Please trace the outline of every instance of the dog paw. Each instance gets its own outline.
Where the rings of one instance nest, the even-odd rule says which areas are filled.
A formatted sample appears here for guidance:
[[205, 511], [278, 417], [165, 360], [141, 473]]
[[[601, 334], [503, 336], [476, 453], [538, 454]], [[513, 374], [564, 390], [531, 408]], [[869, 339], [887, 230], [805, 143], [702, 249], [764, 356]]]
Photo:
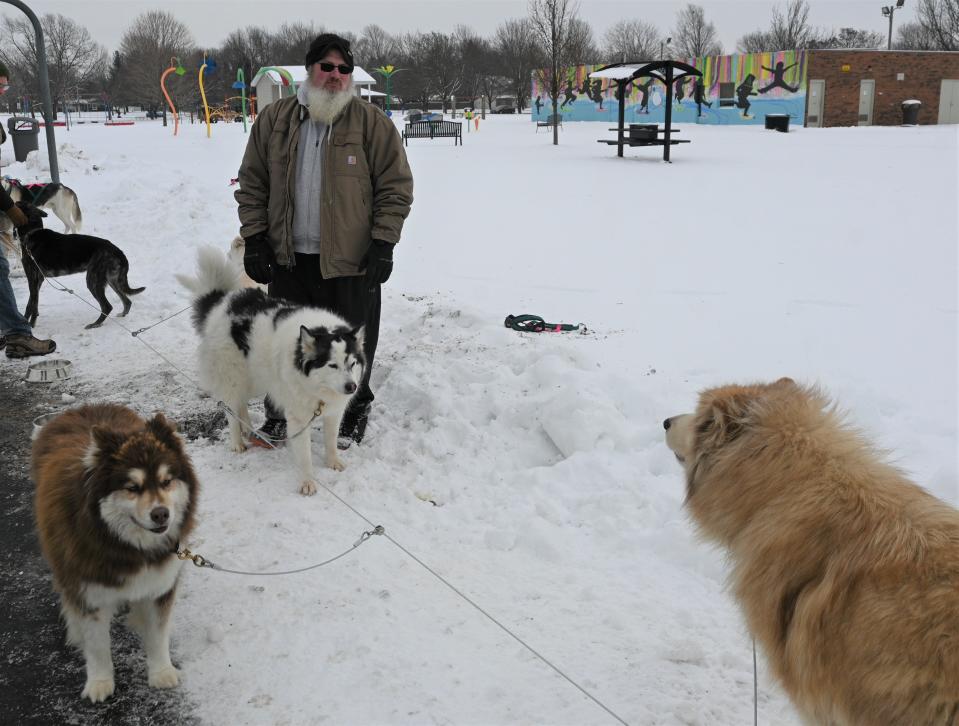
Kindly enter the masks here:
[[179, 672], [174, 666], [171, 666], [148, 673], [148, 682], [151, 687], [164, 689], [176, 687], [179, 683]]
[[308, 480], [303, 482], [302, 481], [299, 491], [301, 495], [308, 496], [313, 496], [317, 491], [317, 487], [314, 481]]
[[114, 681], [111, 677], [110, 679], [88, 680], [81, 694], [81, 698], [88, 698], [92, 703], [97, 703], [105, 700], [113, 694], [115, 687]]
[[329, 459], [327, 463], [328, 467], [336, 471], [344, 471], [346, 468], [346, 464], [338, 457], [334, 456]]
[[85, 329], [92, 329], [97, 328], [102, 326], [102, 322], [95, 322], [85, 326], [84, 325]]
[[233, 442], [230, 446], [230, 450], [235, 453], [243, 453], [247, 449], [247, 445], [242, 441], [237, 442]]

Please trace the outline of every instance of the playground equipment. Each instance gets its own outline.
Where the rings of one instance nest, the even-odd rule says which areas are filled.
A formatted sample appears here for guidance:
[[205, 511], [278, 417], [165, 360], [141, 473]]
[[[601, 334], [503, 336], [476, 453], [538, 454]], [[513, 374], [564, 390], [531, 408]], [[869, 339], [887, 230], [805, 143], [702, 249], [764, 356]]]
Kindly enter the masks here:
[[179, 120], [177, 112], [174, 104], [170, 97], [165, 85], [166, 78], [171, 73], [175, 73], [179, 76], [183, 76], [186, 72], [185, 68], [181, 65], [179, 59], [175, 56], [171, 58], [171, 66], [165, 70], [161, 77], [160, 83], [163, 94], [170, 108], [174, 121], [174, 137], [178, 132]]
[[244, 133], [247, 133], [247, 116], [246, 93], [246, 88], [244, 72], [242, 68], [237, 68], [236, 81], [232, 84], [232, 88], [240, 90], [241, 96], [241, 107], [244, 129]]
[[203, 60], [200, 66], [198, 77], [200, 91], [203, 104], [208, 138], [212, 137], [211, 136], [210, 110], [207, 102], [203, 80], [205, 72], [209, 71], [211, 73], [215, 71], [216, 63], [212, 58], [208, 58], [206, 52], [204, 52]]
[[391, 117], [391, 112], [390, 108], [391, 104], [391, 96], [392, 78], [395, 74], [400, 72], [405, 69], [400, 69], [396, 68], [392, 65], [386, 65], [375, 69], [374, 72], [383, 76], [386, 84], [386, 89], [385, 110], [387, 115]]

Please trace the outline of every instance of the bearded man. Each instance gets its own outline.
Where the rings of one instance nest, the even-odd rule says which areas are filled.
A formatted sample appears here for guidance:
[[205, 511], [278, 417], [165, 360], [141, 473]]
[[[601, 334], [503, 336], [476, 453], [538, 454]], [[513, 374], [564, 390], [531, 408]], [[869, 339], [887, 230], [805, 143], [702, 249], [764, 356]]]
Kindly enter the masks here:
[[[341, 447], [362, 441], [374, 395], [368, 385], [378, 339], [381, 302], [381, 285], [389, 279], [393, 265], [393, 253], [412, 203], [413, 180], [400, 135], [391, 120], [377, 107], [356, 97], [353, 86], [354, 61], [348, 40], [327, 32], [313, 40], [306, 55], [307, 78], [294, 96], [268, 104], [255, 120], [238, 175], [240, 189], [235, 193], [245, 246], [244, 268], [253, 281], [268, 285], [272, 296], [333, 311], [356, 327], [365, 326], [366, 373], [339, 430]], [[284, 415], [266, 398], [267, 419], [260, 433], [268, 439], [283, 440], [287, 435]]]

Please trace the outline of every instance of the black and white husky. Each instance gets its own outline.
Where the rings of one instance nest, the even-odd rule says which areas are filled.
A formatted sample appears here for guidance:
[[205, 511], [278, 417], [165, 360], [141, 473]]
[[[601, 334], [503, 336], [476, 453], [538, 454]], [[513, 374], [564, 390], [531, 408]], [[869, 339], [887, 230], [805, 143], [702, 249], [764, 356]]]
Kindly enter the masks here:
[[250, 428], [247, 401], [266, 394], [286, 415], [289, 447], [300, 481], [300, 494], [311, 495], [316, 492], [310, 445], [310, 424], [316, 416], [322, 419], [327, 467], [342, 471], [346, 466], [337, 454], [337, 437], [342, 417], [364, 374], [364, 328], [351, 328], [342, 318], [326, 310], [296, 304], [270, 297], [260, 289], [240, 288], [239, 271], [218, 248], [202, 247], [198, 253], [197, 277], [175, 276], [193, 295], [193, 321], [199, 335], [199, 368], [201, 384], [236, 415], [228, 415], [231, 448], [238, 453], [246, 448], [243, 428]]

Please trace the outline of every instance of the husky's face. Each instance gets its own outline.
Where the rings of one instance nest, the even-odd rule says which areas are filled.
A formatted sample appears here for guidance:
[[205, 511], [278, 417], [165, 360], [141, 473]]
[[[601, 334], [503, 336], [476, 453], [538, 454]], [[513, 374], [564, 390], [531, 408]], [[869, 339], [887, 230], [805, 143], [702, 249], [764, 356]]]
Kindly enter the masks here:
[[320, 387], [329, 389], [336, 393], [351, 396], [355, 393], [363, 377], [365, 365], [364, 346], [364, 327], [352, 329], [344, 327], [336, 328], [331, 331], [324, 327], [312, 328], [301, 326], [296, 355], [296, 366], [310, 381]]
[[91, 485], [97, 489], [95, 497], [100, 516], [112, 533], [124, 542], [143, 550], [169, 548], [177, 539], [191, 503], [191, 488], [187, 482], [194, 479], [189, 463], [182, 451], [182, 446], [172, 427], [160, 413], [147, 422], [146, 429], [130, 434], [94, 427], [90, 446], [83, 461], [90, 474]]

